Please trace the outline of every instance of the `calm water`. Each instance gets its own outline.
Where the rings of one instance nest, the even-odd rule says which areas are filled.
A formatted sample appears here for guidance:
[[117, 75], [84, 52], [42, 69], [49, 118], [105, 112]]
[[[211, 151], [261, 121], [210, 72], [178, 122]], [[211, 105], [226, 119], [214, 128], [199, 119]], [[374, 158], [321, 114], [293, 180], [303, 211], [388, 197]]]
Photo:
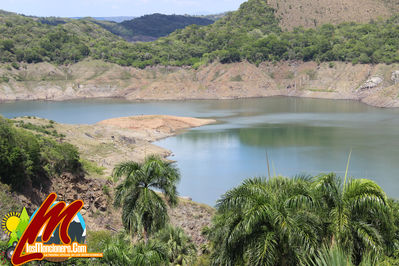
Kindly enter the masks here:
[[33, 115], [48, 118], [63, 123], [93, 123], [108, 118], [144, 114], [161, 114], [213, 118], [218, 119], [218, 124], [205, 126], [187, 131], [177, 136], [161, 140], [157, 144], [173, 151], [174, 156], [170, 158], [176, 160], [183, 176], [179, 188], [180, 195], [191, 196], [193, 200], [213, 205], [219, 196], [248, 177], [267, 175], [266, 152], [268, 152], [272, 173], [290, 176], [300, 173], [315, 174], [334, 171], [343, 176], [349, 151], [353, 149], [350, 170], [350, 174], [355, 177], [366, 177], [374, 180], [385, 189], [389, 196], [399, 198], [399, 109], [378, 109], [355, 102], [276, 97], [277, 98], [234, 100], [167, 102], [130, 102], [122, 100], [85, 100], [61, 102], [17, 102], [0, 104], [0, 113], [8, 118], [23, 115]]

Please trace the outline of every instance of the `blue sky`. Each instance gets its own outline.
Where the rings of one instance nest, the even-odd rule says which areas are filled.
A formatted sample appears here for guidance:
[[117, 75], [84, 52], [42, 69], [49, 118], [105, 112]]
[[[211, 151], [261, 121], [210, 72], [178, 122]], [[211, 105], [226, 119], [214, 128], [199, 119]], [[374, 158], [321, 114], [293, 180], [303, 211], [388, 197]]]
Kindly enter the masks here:
[[0, 9], [20, 13], [27, 15], [44, 16], [81, 17], [82, 16], [140, 16], [146, 14], [156, 13], [175, 14], [211, 14], [235, 10], [246, 0], [0, 0]]

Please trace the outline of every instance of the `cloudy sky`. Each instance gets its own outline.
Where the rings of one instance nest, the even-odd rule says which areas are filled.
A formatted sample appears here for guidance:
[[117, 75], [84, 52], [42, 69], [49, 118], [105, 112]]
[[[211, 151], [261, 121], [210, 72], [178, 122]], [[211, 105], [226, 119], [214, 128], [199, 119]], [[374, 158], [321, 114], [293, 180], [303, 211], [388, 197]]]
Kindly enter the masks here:
[[212, 14], [227, 11], [236, 10], [244, 0], [0, 0], [0, 9], [20, 13], [27, 15], [44, 16], [78, 17], [85, 16], [140, 16], [146, 14], [156, 13], [175, 14]]

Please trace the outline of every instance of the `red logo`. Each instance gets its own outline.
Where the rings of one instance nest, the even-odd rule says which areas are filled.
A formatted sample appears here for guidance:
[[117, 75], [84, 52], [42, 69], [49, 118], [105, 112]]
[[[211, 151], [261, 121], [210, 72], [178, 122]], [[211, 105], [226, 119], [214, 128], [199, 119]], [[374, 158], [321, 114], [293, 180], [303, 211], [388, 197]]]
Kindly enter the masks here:
[[[102, 257], [102, 253], [87, 253], [87, 245], [80, 245], [77, 249], [76, 246], [78, 245], [75, 241], [72, 245], [68, 232], [69, 226], [83, 206], [83, 202], [81, 200], [77, 200], [68, 205], [64, 202], [59, 202], [53, 206], [52, 206], [58, 196], [54, 193], [51, 193], [38, 210], [36, 214], [30, 222], [20, 239], [13, 253], [11, 261], [13, 265], [19, 265], [36, 260], [42, 260], [46, 257]], [[55, 230], [59, 225], [59, 235], [61, 242], [65, 245], [51, 245], [50, 248], [44, 246], [43, 243], [47, 243]], [[42, 238], [41, 236], [42, 243], [37, 243], [38, 234], [42, 231]], [[43, 252], [42, 250], [51, 250], [51, 252], [47, 251]]]

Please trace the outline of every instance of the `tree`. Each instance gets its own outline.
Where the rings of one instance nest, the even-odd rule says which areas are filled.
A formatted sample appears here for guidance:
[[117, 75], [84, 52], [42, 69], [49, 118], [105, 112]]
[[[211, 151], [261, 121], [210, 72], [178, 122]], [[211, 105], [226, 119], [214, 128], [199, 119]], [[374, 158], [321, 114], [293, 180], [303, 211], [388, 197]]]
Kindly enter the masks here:
[[105, 237], [101, 243], [98, 243], [98, 247], [102, 249], [103, 255], [103, 262], [110, 265], [116, 265], [120, 266], [127, 265], [131, 265], [131, 256], [132, 248], [129, 239], [127, 239], [125, 234], [121, 233], [113, 237]]
[[[145, 159], [143, 163], [131, 162], [125, 162], [116, 166], [112, 174], [117, 180], [123, 176], [126, 178], [116, 187], [115, 200], [115, 206], [122, 207], [122, 221], [126, 230], [144, 237], [147, 241], [149, 235], [163, 228], [168, 220], [167, 207], [166, 203], [172, 206], [177, 205], [177, 195], [176, 184], [180, 179], [180, 175], [178, 170], [173, 163], [167, 162], [156, 156], [150, 156]], [[163, 196], [154, 191], [155, 189], [163, 193]]]
[[320, 212], [323, 217], [325, 225], [327, 241], [332, 245], [337, 245], [348, 251], [352, 257], [355, 264], [360, 262], [364, 253], [371, 252], [375, 255], [380, 255], [384, 253], [384, 249], [388, 249], [397, 244], [397, 240], [393, 239], [394, 231], [394, 226], [392, 222], [392, 213], [385, 193], [375, 182], [365, 179], [350, 179], [342, 184], [341, 179], [337, 178], [335, 174], [329, 174], [318, 177], [313, 184], [313, 189], [315, 193], [315, 198], [321, 203], [320, 208]]
[[154, 239], [155, 239], [163, 244], [167, 253], [170, 263], [180, 265], [192, 265], [196, 258], [196, 250], [195, 246], [190, 239], [180, 227], [174, 227], [169, 225], [154, 235]]
[[147, 243], [143, 242], [140, 242], [133, 246], [132, 250], [131, 263], [130, 265], [144, 266], [151, 265], [149, 266], [167, 265], [169, 264], [168, 255], [164, 245], [163, 245], [156, 240], [151, 240]]
[[247, 179], [238, 187], [231, 190], [224, 194], [217, 204], [218, 212], [213, 221], [214, 225], [209, 231], [209, 236], [214, 250], [211, 256], [213, 265], [239, 265], [243, 264], [254, 265], [297, 265], [305, 254], [312, 253], [317, 247], [321, 233], [320, 221], [313, 211], [314, 203], [311, 193], [309, 180], [305, 177], [298, 177], [293, 179], [278, 177], [268, 180], [261, 178]]

